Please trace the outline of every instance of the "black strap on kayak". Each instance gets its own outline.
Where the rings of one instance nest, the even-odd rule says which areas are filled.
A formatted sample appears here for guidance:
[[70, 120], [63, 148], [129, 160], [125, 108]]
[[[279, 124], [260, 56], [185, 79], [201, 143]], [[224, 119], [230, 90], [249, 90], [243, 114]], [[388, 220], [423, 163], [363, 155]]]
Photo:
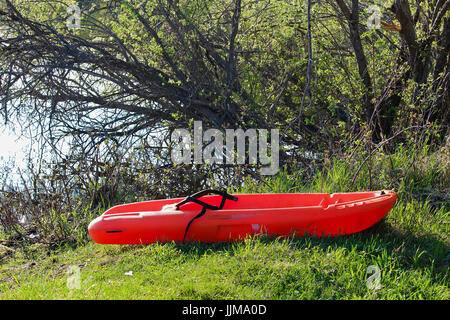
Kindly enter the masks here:
[[[220, 210], [224, 207], [226, 200], [238, 201], [238, 198], [229, 194], [226, 191], [222, 191], [210, 189], [206, 189], [194, 194], [187, 197], [182, 201], [175, 205], [176, 209], [179, 211], [181, 206], [187, 203], [192, 202], [196, 203], [202, 206], [200, 213], [190, 220], [187, 226], [184, 234], [183, 241], [184, 243], [188, 231], [193, 221], [199, 218], [205, 214], [207, 209], [214, 210]], [[208, 194], [215, 194], [223, 196], [221, 202], [219, 206], [211, 205], [198, 199], [199, 198], [204, 196]]]

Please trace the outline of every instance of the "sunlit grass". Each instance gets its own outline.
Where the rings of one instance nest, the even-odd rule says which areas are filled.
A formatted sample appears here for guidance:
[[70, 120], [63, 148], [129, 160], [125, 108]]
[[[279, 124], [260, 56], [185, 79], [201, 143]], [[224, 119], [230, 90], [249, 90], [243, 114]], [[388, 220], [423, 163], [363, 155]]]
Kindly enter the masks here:
[[[448, 250], [433, 250], [433, 240], [410, 239], [401, 235], [386, 234], [382, 236], [372, 232], [366, 232], [361, 234], [342, 238], [324, 238], [276, 239], [256, 238], [237, 243], [208, 245], [202, 244], [179, 245], [171, 243], [142, 246], [105, 246], [89, 244], [76, 250], [63, 248], [48, 256], [38, 250], [28, 258], [22, 257], [1, 266], [0, 298], [5, 299], [376, 299], [450, 299], [449, 291], [448, 270], [441, 269], [448, 259]], [[373, 264], [381, 270], [380, 288], [371, 290], [367, 285], [368, 277], [367, 270]], [[66, 282], [70, 275], [66, 273], [70, 266], [78, 266], [80, 270], [80, 288], [70, 290]]]

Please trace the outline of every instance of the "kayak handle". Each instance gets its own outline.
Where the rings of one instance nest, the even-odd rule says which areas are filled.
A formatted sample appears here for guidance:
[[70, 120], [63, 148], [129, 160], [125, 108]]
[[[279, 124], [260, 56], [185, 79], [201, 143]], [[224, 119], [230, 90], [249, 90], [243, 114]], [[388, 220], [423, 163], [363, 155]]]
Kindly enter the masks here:
[[[211, 189], [207, 189], [198, 192], [185, 198], [185, 199], [175, 205], [176, 210], [180, 210], [180, 207], [185, 204], [189, 202], [193, 202], [198, 204], [206, 208], [206, 209], [215, 210], [220, 210], [222, 209], [224, 205], [226, 200], [232, 200], [237, 202], [238, 198], [229, 194], [225, 191], [215, 190]], [[198, 198], [202, 197], [209, 194], [215, 194], [220, 195], [222, 196], [222, 200], [220, 205], [219, 206], [211, 205], [200, 200]]]
[[[221, 191], [210, 189], [206, 189], [187, 197], [182, 201], [176, 204], [175, 207], [178, 211], [181, 205], [183, 205], [189, 202], [193, 202], [198, 204], [202, 206], [201, 212], [191, 219], [186, 227], [183, 239], [183, 244], [184, 242], [189, 228], [193, 221], [199, 218], [205, 214], [207, 209], [214, 210], [220, 210], [223, 208], [226, 200], [238, 201], [238, 198], [229, 194], [225, 191]], [[204, 196], [208, 194], [216, 194], [222, 196], [221, 204], [219, 206], [211, 205], [198, 199], [199, 198]]]

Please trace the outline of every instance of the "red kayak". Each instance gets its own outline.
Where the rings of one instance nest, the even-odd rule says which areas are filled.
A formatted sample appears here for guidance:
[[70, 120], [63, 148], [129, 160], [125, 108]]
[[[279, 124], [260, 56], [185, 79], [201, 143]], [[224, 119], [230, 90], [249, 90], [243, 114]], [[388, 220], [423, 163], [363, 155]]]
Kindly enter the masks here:
[[231, 195], [223, 191], [205, 190], [188, 197], [150, 201], [120, 205], [111, 208], [90, 223], [88, 230], [93, 240], [98, 243], [107, 244], [146, 244], [158, 241], [172, 241], [179, 242], [190, 241], [213, 242], [243, 240], [249, 235], [264, 233], [270, 236], [300, 236], [304, 235], [329, 236], [337, 236], [355, 233], [370, 227], [382, 219], [389, 211], [395, 203], [397, 196], [395, 192], [386, 190], [381, 191], [325, 194], [321, 193], [311, 194], [293, 193], [279, 194], [247, 194]]

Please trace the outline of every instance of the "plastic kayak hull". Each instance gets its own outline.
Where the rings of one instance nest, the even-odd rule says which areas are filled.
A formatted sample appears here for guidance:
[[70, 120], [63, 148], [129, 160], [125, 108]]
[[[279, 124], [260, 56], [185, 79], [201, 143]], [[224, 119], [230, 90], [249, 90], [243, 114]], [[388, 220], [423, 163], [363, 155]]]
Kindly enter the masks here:
[[[382, 190], [384, 191], [325, 194], [236, 194], [237, 201], [226, 201], [221, 210], [205, 210], [204, 215], [194, 221], [193, 219], [205, 207], [195, 202], [186, 203], [178, 209], [174, 206], [185, 198], [149, 201], [120, 205], [111, 208], [90, 223], [88, 229], [93, 241], [103, 244], [147, 244], [157, 242], [173, 241], [178, 242], [185, 241], [217, 242], [242, 240], [251, 235], [263, 233], [272, 236], [301, 236], [305, 235], [328, 236], [346, 235], [359, 232], [370, 227], [382, 219], [389, 212], [398, 197], [394, 191]], [[217, 206], [221, 203], [221, 196], [213, 195], [200, 198], [206, 203]], [[187, 224], [192, 223], [187, 232]]]

